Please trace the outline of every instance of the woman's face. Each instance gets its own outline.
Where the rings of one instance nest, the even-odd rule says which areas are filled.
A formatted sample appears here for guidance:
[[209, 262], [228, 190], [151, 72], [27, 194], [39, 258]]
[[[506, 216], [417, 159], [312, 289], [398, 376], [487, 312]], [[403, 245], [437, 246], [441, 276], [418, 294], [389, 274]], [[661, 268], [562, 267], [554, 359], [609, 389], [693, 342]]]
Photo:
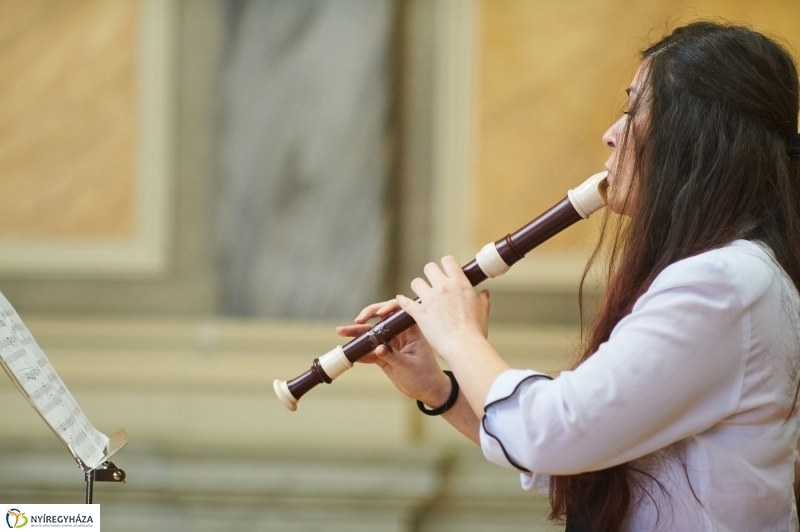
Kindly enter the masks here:
[[[634, 118], [627, 110], [605, 133], [602, 138], [604, 143], [611, 149], [611, 154], [605, 165], [605, 169], [609, 172], [607, 180], [609, 186], [607, 194], [608, 205], [611, 210], [619, 214], [631, 215], [633, 199], [628, 197], [633, 179], [635, 150], [631, 149], [623, 150], [626, 155], [622, 156], [623, 151], [622, 140], [630, 119], [639, 127], [645, 124], [649, 112], [642, 100]], [[643, 67], [641, 64], [629, 87], [626, 91], [628, 95], [628, 110], [632, 109], [635, 103], [643, 94]], [[636, 130], [632, 127], [631, 132]]]

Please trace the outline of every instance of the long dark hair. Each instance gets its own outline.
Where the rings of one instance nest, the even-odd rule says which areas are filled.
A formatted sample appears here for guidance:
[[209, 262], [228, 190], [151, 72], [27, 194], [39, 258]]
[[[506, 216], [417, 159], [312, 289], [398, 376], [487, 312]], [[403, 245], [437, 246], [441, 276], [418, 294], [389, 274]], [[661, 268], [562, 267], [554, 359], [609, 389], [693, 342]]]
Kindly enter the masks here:
[[[646, 108], [647, 121], [628, 120], [620, 155], [633, 163], [633, 181], [628, 195], [630, 219], [609, 215], [603, 225], [601, 240], [584, 275], [581, 286], [604, 241], [609, 243], [606, 293], [576, 366], [592, 355], [664, 268], [679, 260], [725, 245], [738, 238], [762, 241], [771, 248], [776, 260], [796, 286], [800, 287], [800, 161], [787, 155], [786, 138], [798, 131], [798, 79], [796, 65], [784, 46], [749, 28], [701, 20], [679, 28], [643, 52], [643, 93], [630, 111], [634, 115]], [[590, 529], [597, 532], [618, 531], [630, 509], [635, 485], [642, 485], [647, 474], [628, 463], [595, 472], [552, 477], [550, 489], [551, 519], [574, 521], [591, 520]]]

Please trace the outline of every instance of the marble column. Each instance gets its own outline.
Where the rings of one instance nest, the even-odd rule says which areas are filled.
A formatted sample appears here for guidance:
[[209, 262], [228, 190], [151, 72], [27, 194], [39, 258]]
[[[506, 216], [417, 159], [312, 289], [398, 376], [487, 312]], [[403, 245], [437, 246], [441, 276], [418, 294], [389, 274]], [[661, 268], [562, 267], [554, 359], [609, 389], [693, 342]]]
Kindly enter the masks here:
[[218, 102], [217, 167], [215, 187], [215, 252], [220, 294], [220, 311], [230, 315], [305, 319], [350, 318], [364, 305], [383, 297], [387, 265], [387, 237], [393, 202], [387, 197], [390, 172], [390, 51], [394, 13], [392, 0], [240, 0], [226, 2], [227, 34], [222, 60]]

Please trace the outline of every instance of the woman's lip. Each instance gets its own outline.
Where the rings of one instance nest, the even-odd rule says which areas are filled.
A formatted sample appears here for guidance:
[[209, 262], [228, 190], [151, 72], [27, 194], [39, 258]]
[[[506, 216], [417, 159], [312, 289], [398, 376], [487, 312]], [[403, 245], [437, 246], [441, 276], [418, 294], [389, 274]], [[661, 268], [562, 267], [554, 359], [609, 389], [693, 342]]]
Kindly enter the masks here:
[[611, 172], [608, 168], [607, 166], [605, 167], [607, 172], [606, 180], [610, 187], [611, 183], [612, 174]]

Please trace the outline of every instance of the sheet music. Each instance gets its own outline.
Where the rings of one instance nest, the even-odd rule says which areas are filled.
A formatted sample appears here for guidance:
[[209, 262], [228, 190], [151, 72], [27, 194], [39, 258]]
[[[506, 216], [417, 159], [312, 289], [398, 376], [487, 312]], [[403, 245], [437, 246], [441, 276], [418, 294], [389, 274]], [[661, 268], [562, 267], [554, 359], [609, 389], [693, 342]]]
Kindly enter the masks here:
[[14, 309], [2, 293], [0, 293], [0, 359], [5, 370], [18, 388], [55, 433], [70, 450], [74, 456], [93, 469], [102, 462], [110, 439], [95, 429], [88, 420]]

